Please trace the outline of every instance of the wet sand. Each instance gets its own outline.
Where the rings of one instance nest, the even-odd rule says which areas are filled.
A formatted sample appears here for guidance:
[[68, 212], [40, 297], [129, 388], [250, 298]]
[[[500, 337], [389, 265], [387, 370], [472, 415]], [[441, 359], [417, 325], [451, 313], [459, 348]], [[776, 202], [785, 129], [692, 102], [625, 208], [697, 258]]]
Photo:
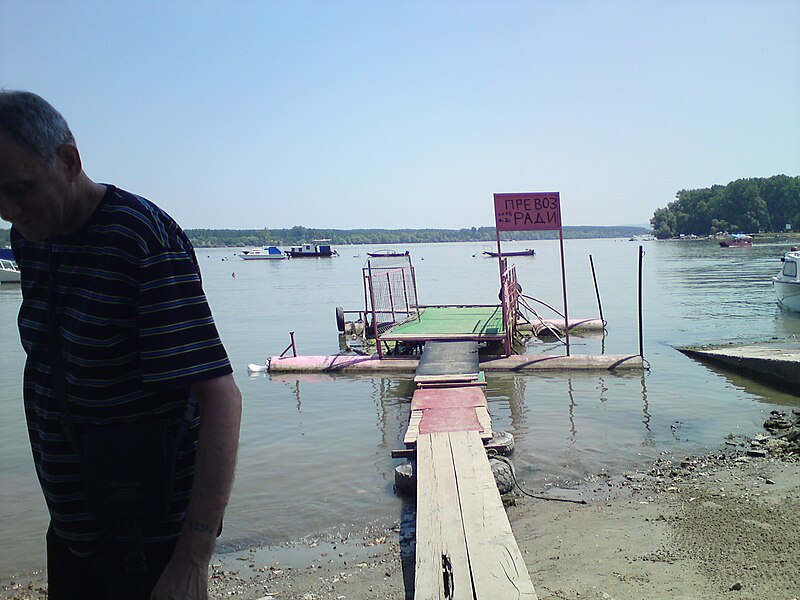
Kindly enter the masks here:
[[[644, 471], [612, 475], [600, 474], [569, 495], [588, 501], [585, 505], [538, 500], [514, 492], [504, 497], [512, 527], [541, 600], [676, 599], [800, 599], [800, 415], [792, 411], [772, 417], [772, 428], [751, 438], [733, 437], [722, 441], [719, 451], [706, 456], [664, 457]], [[413, 529], [406, 521], [390, 529], [370, 529], [335, 538], [319, 539], [284, 548], [255, 548], [214, 557], [211, 572], [210, 597], [215, 598], [331, 600], [401, 599], [413, 597]], [[46, 598], [42, 573], [2, 582], [3, 598]]]

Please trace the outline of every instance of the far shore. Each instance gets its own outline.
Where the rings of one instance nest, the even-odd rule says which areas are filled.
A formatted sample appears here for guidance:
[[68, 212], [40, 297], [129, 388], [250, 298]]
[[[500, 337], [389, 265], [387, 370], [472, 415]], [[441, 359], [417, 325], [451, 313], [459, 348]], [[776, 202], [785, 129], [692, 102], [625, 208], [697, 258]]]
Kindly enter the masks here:
[[[512, 526], [540, 600], [653, 600], [665, 598], [708, 600], [720, 598], [790, 600], [800, 598], [800, 517], [800, 408], [772, 414], [765, 430], [750, 437], [728, 435], [716, 452], [701, 456], [663, 457], [641, 472], [598, 475], [569, 493], [570, 497], [586, 499], [587, 505], [545, 501], [514, 493], [503, 496]], [[413, 599], [413, 527], [400, 523], [389, 529], [372, 528], [332, 538], [319, 538], [280, 548], [260, 547], [215, 556], [210, 573], [210, 598], [328, 600]], [[46, 598], [45, 573], [34, 573], [0, 582], [4, 598], [37, 600]]]

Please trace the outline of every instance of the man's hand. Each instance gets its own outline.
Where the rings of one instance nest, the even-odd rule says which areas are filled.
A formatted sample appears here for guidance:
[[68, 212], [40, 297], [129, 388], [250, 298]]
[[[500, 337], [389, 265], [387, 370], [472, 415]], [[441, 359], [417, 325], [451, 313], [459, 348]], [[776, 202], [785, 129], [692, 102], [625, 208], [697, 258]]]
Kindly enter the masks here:
[[151, 594], [151, 600], [208, 600], [208, 561], [194, 561], [186, 557], [179, 557], [176, 552], [167, 565]]

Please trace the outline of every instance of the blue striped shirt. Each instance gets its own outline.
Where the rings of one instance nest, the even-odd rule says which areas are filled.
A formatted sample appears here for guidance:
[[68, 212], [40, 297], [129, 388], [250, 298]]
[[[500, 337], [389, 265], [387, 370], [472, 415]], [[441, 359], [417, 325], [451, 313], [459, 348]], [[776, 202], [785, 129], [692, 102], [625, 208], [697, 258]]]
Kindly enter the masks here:
[[[100, 205], [78, 232], [43, 242], [24, 241], [12, 227], [12, 246], [21, 270], [23, 301], [18, 318], [21, 341], [27, 355], [23, 391], [25, 410], [34, 462], [56, 533], [65, 539], [77, 554], [91, 553], [103, 533], [100, 527], [85, 510], [82, 468], [76, 448], [66, 437], [59, 421], [61, 411], [55, 390], [49, 339], [50, 285], [54, 285], [67, 406], [78, 437], [86, 424], [106, 424], [154, 417], [180, 419], [187, 410], [191, 383], [230, 374], [232, 370], [203, 291], [199, 268], [191, 242], [170, 216], [149, 201], [109, 185]], [[180, 450], [171, 509], [165, 520], [145, 526], [146, 541], [174, 540], [181, 528], [191, 489], [199, 417], [197, 413]], [[126, 531], [110, 532], [111, 539], [125, 539]]]

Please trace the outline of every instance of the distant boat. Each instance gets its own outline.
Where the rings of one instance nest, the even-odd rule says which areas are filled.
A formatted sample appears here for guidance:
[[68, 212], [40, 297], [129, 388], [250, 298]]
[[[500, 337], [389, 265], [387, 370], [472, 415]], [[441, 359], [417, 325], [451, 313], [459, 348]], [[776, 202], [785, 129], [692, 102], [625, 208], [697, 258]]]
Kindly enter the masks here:
[[241, 254], [239, 255], [242, 260], [279, 260], [288, 258], [288, 254], [275, 246], [267, 246], [269, 247], [257, 248], [252, 248], [247, 250], [243, 250]]
[[744, 234], [733, 234], [727, 238], [723, 239], [718, 242], [721, 247], [748, 247], [752, 246], [753, 242], [753, 238], [751, 236]]
[[286, 253], [293, 258], [312, 257], [327, 257], [338, 256], [338, 252], [332, 249], [329, 244], [324, 244], [321, 242], [329, 242], [329, 239], [322, 239], [318, 240], [312, 240], [313, 244], [302, 244], [298, 246], [291, 247]]
[[800, 312], [800, 269], [797, 267], [800, 262], [800, 252], [796, 251], [787, 252], [781, 259], [783, 263], [781, 271], [778, 276], [772, 278], [772, 283], [779, 305], [788, 310], [796, 312]]
[[401, 252], [397, 252], [390, 250], [383, 250], [385, 251], [372, 252], [368, 252], [367, 255], [374, 258], [379, 257], [398, 257], [409, 256], [409, 251]]
[[0, 248], [0, 283], [20, 283], [20, 271], [15, 261], [13, 253], [10, 248]]
[[[535, 249], [526, 249], [521, 251], [514, 251], [502, 252], [502, 257], [523, 256], [535, 256]], [[492, 257], [498, 257], [500, 253], [491, 251], [484, 251], [483, 254]]]

